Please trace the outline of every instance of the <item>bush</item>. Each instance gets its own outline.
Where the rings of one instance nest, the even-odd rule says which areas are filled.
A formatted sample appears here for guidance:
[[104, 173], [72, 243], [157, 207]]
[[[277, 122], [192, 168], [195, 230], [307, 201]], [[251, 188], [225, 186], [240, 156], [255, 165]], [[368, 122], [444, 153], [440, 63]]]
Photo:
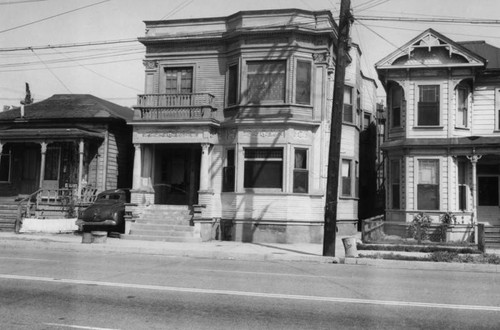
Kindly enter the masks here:
[[413, 220], [408, 227], [408, 237], [412, 237], [412, 238], [416, 239], [419, 244], [424, 240], [429, 240], [430, 236], [429, 235], [429, 229], [431, 224], [431, 220], [428, 215], [421, 212], [414, 216]]

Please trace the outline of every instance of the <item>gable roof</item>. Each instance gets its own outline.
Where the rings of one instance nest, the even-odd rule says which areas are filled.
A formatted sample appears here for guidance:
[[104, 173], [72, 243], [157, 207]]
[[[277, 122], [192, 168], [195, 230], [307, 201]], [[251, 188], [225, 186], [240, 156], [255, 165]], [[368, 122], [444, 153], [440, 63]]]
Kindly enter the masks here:
[[466, 41], [462, 42], [457, 42], [461, 45], [473, 52], [479, 55], [487, 60], [487, 64], [486, 69], [489, 70], [500, 70], [500, 48], [493, 46], [489, 44], [484, 41]]
[[[486, 65], [486, 60], [476, 53], [432, 29], [427, 29], [404, 45], [375, 64], [376, 70], [384, 69], [430, 67], [445, 67], [476, 66], [480, 67]], [[415, 58], [416, 52], [420, 55], [428, 53], [432, 48], [438, 48], [439, 51], [435, 50], [435, 54], [419, 58]]]
[[[30, 120], [59, 119], [85, 119], [108, 118], [122, 119], [126, 121], [132, 119], [133, 115], [133, 110], [102, 99], [89, 94], [57, 94], [44, 100], [24, 106], [24, 119]], [[21, 108], [15, 108], [6, 111], [0, 112], [0, 121], [7, 121], [21, 118]]]

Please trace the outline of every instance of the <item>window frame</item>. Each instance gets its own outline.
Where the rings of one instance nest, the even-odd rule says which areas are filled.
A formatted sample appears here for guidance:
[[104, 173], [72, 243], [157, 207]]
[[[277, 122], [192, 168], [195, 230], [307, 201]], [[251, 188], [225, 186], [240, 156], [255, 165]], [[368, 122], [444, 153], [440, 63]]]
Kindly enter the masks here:
[[[415, 183], [416, 187], [416, 202], [417, 206], [416, 209], [422, 211], [433, 211], [440, 210], [441, 204], [441, 189], [442, 185], [441, 180], [441, 159], [429, 157], [430, 158], [418, 158], [416, 161], [416, 167], [415, 165], [416, 173]], [[422, 165], [423, 162], [432, 162], [436, 163], [436, 167], [437, 173], [435, 173], [437, 184], [420, 183], [421, 180], [420, 171], [423, 166]], [[437, 206], [434, 208], [427, 208], [421, 207], [424, 203], [428, 203], [428, 200], [424, 201], [420, 199], [421, 193], [420, 189], [428, 188], [426, 189], [429, 190], [430, 186], [435, 186], [437, 197]], [[422, 196], [427, 196], [430, 194], [423, 194], [422, 192]]]
[[[342, 158], [340, 164], [340, 173], [339, 178], [340, 176], [340, 196], [344, 198], [350, 198], [355, 197], [355, 192], [353, 188], [354, 174], [354, 170], [353, 161], [352, 159]], [[344, 176], [344, 164], [348, 164], [348, 176]], [[343, 190], [347, 188], [350, 190], [347, 193], [345, 190]]]
[[[468, 162], [464, 160], [458, 160], [457, 163], [457, 210], [464, 211], [468, 210], [469, 202], [469, 186], [468, 182], [469, 178], [468, 171]], [[463, 178], [462, 175], [463, 173]], [[461, 179], [462, 176], [462, 180]]]
[[[227, 70], [227, 76], [226, 81], [227, 85], [226, 92], [226, 106], [229, 107], [238, 105], [240, 100], [240, 95], [239, 91], [240, 83], [240, 65], [237, 61], [228, 65]], [[234, 73], [235, 75], [233, 83], [232, 79], [231, 70], [232, 68], [236, 68]], [[234, 102], [231, 100], [234, 96]]]
[[[442, 111], [442, 89], [440, 84], [432, 83], [427, 84], [418, 84], [418, 94], [415, 98], [416, 102], [415, 112], [416, 118], [416, 127], [440, 127], [442, 122], [442, 117], [441, 119]], [[432, 104], [436, 104], [438, 112], [436, 116], [437, 122], [435, 123], [422, 123], [420, 122], [425, 119], [422, 118], [428, 118], [428, 116], [422, 116], [421, 111], [426, 110], [420, 108], [421, 104], [424, 105], [424, 102], [428, 106]], [[431, 87], [435, 87], [437, 92], [436, 94], [438, 99], [437, 101], [423, 101], [421, 100], [425, 92], [426, 91], [422, 90]]]
[[[285, 178], [284, 180], [285, 170], [284, 166], [285, 164], [285, 147], [265, 146], [248, 146], [242, 148], [243, 154], [242, 160], [243, 168], [243, 187], [245, 191], [276, 191], [283, 192], [284, 190]], [[278, 175], [280, 186], [270, 187], [256, 186], [255, 183], [251, 184], [247, 181], [250, 170], [247, 169], [247, 163], [252, 162], [265, 162], [263, 161], [281, 163], [280, 171], [279, 176]], [[251, 158], [247, 156], [247, 151], [252, 150], [260, 150], [272, 150], [281, 152], [281, 158], [276, 157], [274, 158]]]
[[[353, 98], [354, 86], [344, 85], [344, 89], [343, 93], [344, 93], [342, 113], [342, 122], [345, 123], [354, 125], [355, 123], [355, 114], [356, 110], [354, 109]], [[346, 120], [346, 108], [350, 108], [350, 120]], [[350, 103], [346, 103], [346, 92], [349, 91], [349, 96], [351, 96], [347, 98], [349, 102]]]
[[495, 113], [496, 119], [495, 130], [499, 131], [500, 129], [500, 88], [495, 88], [495, 96], [494, 94], [495, 102]]
[[[455, 89], [455, 103], [456, 115], [455, 126], [459, 128], [469, 128], [470, 101], [470, 88], [463, 84], [459, 84]], [[465, 103], [466, 107], [464, 109], [460, 109], [460, 91], [464, 91], [466, 95]], [[462, 112], [462, 123], [459, 123], [459, 113]]]
[[[404, 99], [404, 90], [400, 85], [396, 85], [391, 87], [390, 94], [390, 128], [401, 128], [402, 126], [402, 114]], [[399, 104], [399, 108], [395, 108], [394, 105], [394, 100], [396, 99], [394, 95], [396, 91], [400, 91]], [[396, 114], [395, 109], [398, 109]], [[396, 120], [397, 117], [397, 122]]]
[[[222, 192], [236, 192], [236, 181], [237, 175], [236, 171], [237, 165], [236, 167], [237, 162], [236, 157], [236, 148], [226, 148], [225, 151], [225, 157], [223, 169], [222, 174]], [[228, 176], [231, 176], [232, 182], [228, 180]], [[232, 153], [232, 156], [229, 154]]]
[[[195, 65], [191, 64], [181, 64], [173, 66], [167, 65], [163, 66], [163, 73], [164, 77], [163, 82], [163, 89], [164, 93], [168, 95], [183, 94], [193, 94], [195, 91]], [[179, 86], [179, 82], [182, 82], [182, 76], [180, 74], [182, 69], [189, 69], [191, 73], [191, 82], [190, 93], [186, 93], [182, 92], [182, 83]], [[167, 78], [168, 76], [167, 71], [169, 70], [177, 70], [177, 74], [176, 91], [175, 93], [167, 93]]]
[[[397, 210], [401, 209], [401, 159], [391, 159], [390, 162], [389, 172], [390, 186], [390, 194], [389, 199], [390, 203], [390, 209]], [[397, 173], [393, 173], [395, 169], [397, 169]], [[395, 188], [397, 185], [397, 192], [395, 192]]]
[[[307, 105], [312, 105], [312, 94], [313, 86], [312, 88], [313, 76], [313, 65], [312, 61], [300, 58], [299, 58], [294, 62], [296, 63], [295, 72], [295, 94], [294, 99], [296, 104]], [[299, 63], [304, 63], [308, 65], [308, 69], [309, 69], [308, 73], [309, 79], [309, 84], [305, 83], [304, 84], [308, 90], [308, 98], [307, 102], [304, 102], [298, 99], [299, 95]]]
[[[309, 182], [310, 184], [309, 175], [309, 160], [310, 162], [309, 150], [308, 148], [298, 147], [293, 148], [293, 161], [292, 166], [293, 164], [292, 193], [307, 194], [309, 193]], [[300, 187], [296, 186], [296, 176], [301, 174], [305, 176], [305, 191], [299, 191]], [[296, 157], [298, 151], [306, 153], [305, 154], [304, 167], [300, 168], [297, 168]]]
[[[287, 93], [288, 75], [289, 68], [287, 59], [247, 59], [245, 62], [245, 87], [244, 85], [245, 91], [245, 102], [249, 104], [286, 104], [288, 97]], [[265, 64], [274, 63], [279, 63], [283, 64], [283, 68], [284, 72], [277, 73], [283, 77], [282, 97], [278, 100], [279, 99], [255, 99], [251, 98], [251, 94], [254, 93], [250, 91], [251, 84], [249, 83], [250, 79], [249, 80], [250, 75], [255, 75], [262, 74], [268, 77], [272, 75], [267, 71], [258, 71], [250, 73], [249, 69], [250, 65], [257, 63]], [[256, 95], [259, 93], [257, 91]]]

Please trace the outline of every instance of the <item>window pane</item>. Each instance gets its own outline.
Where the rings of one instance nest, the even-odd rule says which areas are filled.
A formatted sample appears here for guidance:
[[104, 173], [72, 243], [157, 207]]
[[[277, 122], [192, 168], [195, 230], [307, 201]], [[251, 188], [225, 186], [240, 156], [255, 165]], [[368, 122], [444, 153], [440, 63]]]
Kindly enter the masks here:
[[248, 62], [247, 90], [248, 94], [248, 99], [250, 102], [273, 101], [280, 101], [284, 102], [285, 98], [285, 80], [286, 68], [285, 61], [258, 61], [256, 62]]
[[297, 61], [296, 84], [296, 103], [303, 104], [310, 104], [311, 88], [311, 63], [303, 61]]
[[417, 206], [419, 210], [435, 210], [439, 209], [439, 161], [434, 159], [432, 160], [419, 160], [419, 166], [417, 194]]
[[294, 168], [297, 169], [307, 169], [307, 150], [303, 149], [296, 149], [295, 151]]
[[400, 127], [401, 125], [401, 114], [402, 92], [402, 88], [398, 86], [394, 87], [391, 91], [391, 98], [392, 120], [392, 127]]
[[466, 88], [460, 87], [457, 90], [457, 125], [460, 126], [467, 127], [468, 107], [468, 91]]
[[342, 173], [342, 195], [347, 196], [351, 196], [351, 161], [349, 160], [342, 160], [341, 175]]
[[344, 102], [343, 111], [343, 121], [346, 122], [353, 123], [354, 121], [354, 115], [352, 101], [352, 93], [353, 89], [349, 86], [345, 86], [344, 89], [344, 97], [343, 104]]
[[227, 149], [227, 154], [226, 167], [223, 168], [223, 191], [226, 192], [234, 192], [235, 190], [235, 151], [232, 149], [228, 150]]
[[307, 170], [296, 170], [298, 169], [294, 170], [293, 185], [293, 192], [296, 193], [307, 193], [308, 191], [308, 177], [309, 175]]
[[392, 209], [400, 209], [400, 185], [398, 184], [393, 184], [392, 187]]
[[439, 103], [439, 85], [430, 85], [428, 86], [419, 86], [419, 90], [418, 117], [418, 125], [425, 126], [434, 126], [439, 125], [440, 110]]
[[2, 153], [0, 156], [0, 181], [9, 181], [10, 177], [10, 154], [8, 153]]
[[282, 188], [282, 162], [278, 161], [245, 161], [244, 182], [244, 188]]
[[234, 105], [237, 103], [238, 81], [238, 65], [234, 65], [229, 67], [228, 78], [228, 105]]

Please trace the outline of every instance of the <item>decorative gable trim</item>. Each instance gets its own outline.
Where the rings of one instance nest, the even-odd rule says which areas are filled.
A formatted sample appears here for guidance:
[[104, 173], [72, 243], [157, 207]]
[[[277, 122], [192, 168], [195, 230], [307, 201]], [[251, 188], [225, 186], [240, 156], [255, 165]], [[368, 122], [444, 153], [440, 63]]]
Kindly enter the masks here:
[[[438, 67], [461, 67], [465, 66], [469, 67], [473, 66], [478, 67], [486, 65], [486, 60], [480, 56], [432, 29], [428, 29], [380, 61], [375, 64], [376, 69], [390, 69], [413, 68]], [[423, 49], [430, 53], [437, 48], [441, 48], [440, 53], [443, 58], [436, 58], [436, 60], [419, 58], [423, 53]], [[449, 60], [443, 57], [445, 53]]]

